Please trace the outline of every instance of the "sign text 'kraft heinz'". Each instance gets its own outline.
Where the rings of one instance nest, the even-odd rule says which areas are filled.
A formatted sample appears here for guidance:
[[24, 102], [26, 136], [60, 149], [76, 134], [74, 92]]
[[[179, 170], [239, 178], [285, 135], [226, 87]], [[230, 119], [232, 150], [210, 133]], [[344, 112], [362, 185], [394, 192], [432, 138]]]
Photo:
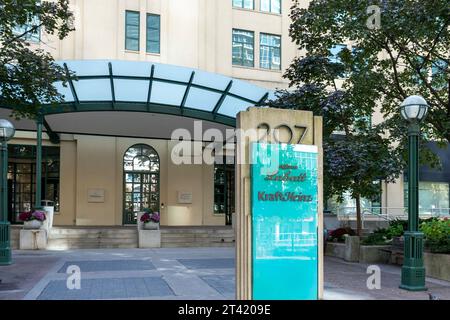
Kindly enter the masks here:
[[316, 146], [283, 144], [252, 143], [251, 148], [252, 161], [251, 169], [252, 225], [253, 294], [253, 299], [318, 299], [318, 236], [317, 232], [318, 206], [318, 152]]

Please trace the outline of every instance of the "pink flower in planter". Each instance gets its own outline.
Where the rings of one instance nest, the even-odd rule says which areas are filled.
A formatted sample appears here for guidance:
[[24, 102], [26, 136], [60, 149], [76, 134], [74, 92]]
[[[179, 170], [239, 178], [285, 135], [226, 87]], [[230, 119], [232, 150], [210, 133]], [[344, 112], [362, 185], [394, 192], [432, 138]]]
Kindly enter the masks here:
[[22, 221], [28, 221], [32, 220], [32, 213], [31, 211], [29, 212], [24, 212], [20, 213], [19, 218]]

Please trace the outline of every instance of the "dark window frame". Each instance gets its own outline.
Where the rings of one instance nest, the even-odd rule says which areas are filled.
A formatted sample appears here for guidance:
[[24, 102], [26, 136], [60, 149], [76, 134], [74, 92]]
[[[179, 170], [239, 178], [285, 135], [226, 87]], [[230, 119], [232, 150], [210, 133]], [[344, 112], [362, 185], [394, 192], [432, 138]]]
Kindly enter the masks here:
[[[22, 211], [23, 203], [29, 203], [30, 209], [34, 208], [36, 184], [36, 146], [32, 145], [16, 144], [8, 144], [8, 183], [11, 183], [8, 193], [8, 218], [11, 223], [22, 223], [16, 218]], [[55, 212], [59, 212], [60, 208], [61, 168], [61, 150], [59, 146], [42, 146], [42, 183], [41, 194], [42, 200], [50, 200], [54, 202]], [[20, 182], [17, 175], [29, 175], [29, 182]], [[19, 166], [28, 166], [30, 170], [21, 173], [18, 169]], [[49, 190], [49, 185], [53, 186], [53, 194], [51, 197], [47, 194]], [[15, 152], [20, 148], [29, 150], [22, 154]], [[29, 201], [23, 201], [23, 195], [29, 195]], [[26, 188], [30, 191], [23, 191], [23, 187], [17, 187], [19, 186], [30, 185]], [[52, 165], [57, 164], [56, 168]], [[10, 179], [11, 175], [14, 178]]]
[[[259, 46], [260, 46], [259, 51], [260, 55], [259, 60], [259, 66], [261, 69], [268, 70], [277, 71], [281, 71], [282, 67], [282, 36], [280, 35], [269, 33], [262, 32], [260, 33]], [[262, 56], [261, 52], [263, 47], [272, 48], [277, 48], [277, 47], [266, 45], [261, 44], [262, 39], [262, 35], [277, 37], [280, 39], [280, 45], [278, 49], [279, 49], [280, 53], [280, 61], [279, 68], [272, 68], [272, 63], [270, 59], [269, 62], [269, 68], [263, 67], [262, 64]]]
[[[125, 13], [125, 50], [133, 51], [137, 51], [136, 52], [140, 51], [140, 11], [126, 10]], [[138, 25], [137, 23], [138, 33], [137, 38], [131, 37], [128, 36], [128, 27], [130, 26], [135, 27], [135, 25], [131, 24], [128, 23], [128, 14], [137, 14], [138, 18]], [[127, 41], [128, 39], [135, 40], [137, 40], [137, 44], [138, 48], [137, 49], [129, 48], [127, 46]]]
[[[255, 66], [255, 32], [253, 31], [243, 29], [233, 28], [232, 31], [232, 65], [235, 66], [245, 67], [250, 68], [254, 68]], [[244, 56], [244, 52], [243, 48], [246, 43], [242, 42], [234, 41], [234, 37], [235, 31], [247, 32], [252, 34], [252, 40], [253, 38], [252, 45], [252, 50], [253, 54], [252, 63], [251, 65], [247, 65], [243, 62], [245, 61]], [[242, 56], [241, 63], [237, 65], [234, 61], [234, 58], [233, 54], [234, 46], [235, 43], [241, 44], [241, 52]]]
[[[146, 51], [147, 53], [156, 54], [160, 54], [161, 50], [161, 16], [157, 14], [150, 13], [146, 13]], [[149, 40], [149, 30], [157, 30], [153, 28], [149, 28], [149, 17], [157, 17], [158, 19], [158, 39], [157, 41], [153, 40]], [[157, 43], [158, 45], [158, 51], [156, 52], [150, 50], [149, 46], [149, 42]]]

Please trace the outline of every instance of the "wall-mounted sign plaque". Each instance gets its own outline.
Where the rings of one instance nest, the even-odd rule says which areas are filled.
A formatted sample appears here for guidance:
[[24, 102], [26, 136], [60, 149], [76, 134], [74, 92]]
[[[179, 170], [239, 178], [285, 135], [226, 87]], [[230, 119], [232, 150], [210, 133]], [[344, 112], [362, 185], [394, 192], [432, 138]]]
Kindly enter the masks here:
[[105, 202], [105, 190], [103, 189], [88, 189], [88, 202], [91, 203], [101, 203]]

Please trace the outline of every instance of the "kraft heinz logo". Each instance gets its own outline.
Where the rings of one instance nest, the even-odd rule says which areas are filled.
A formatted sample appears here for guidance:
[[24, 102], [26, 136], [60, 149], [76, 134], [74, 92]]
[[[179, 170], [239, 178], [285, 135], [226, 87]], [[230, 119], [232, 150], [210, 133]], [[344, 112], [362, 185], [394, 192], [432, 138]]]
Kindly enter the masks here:
[[312, 202], [314, 198], [310, 195], [303, 195], [302, 193], [288, 192], [282, 192], [268, 193], [263, 191], [259, 191], [258, 194], [258, 201], [280, 201], [301, 202]]

